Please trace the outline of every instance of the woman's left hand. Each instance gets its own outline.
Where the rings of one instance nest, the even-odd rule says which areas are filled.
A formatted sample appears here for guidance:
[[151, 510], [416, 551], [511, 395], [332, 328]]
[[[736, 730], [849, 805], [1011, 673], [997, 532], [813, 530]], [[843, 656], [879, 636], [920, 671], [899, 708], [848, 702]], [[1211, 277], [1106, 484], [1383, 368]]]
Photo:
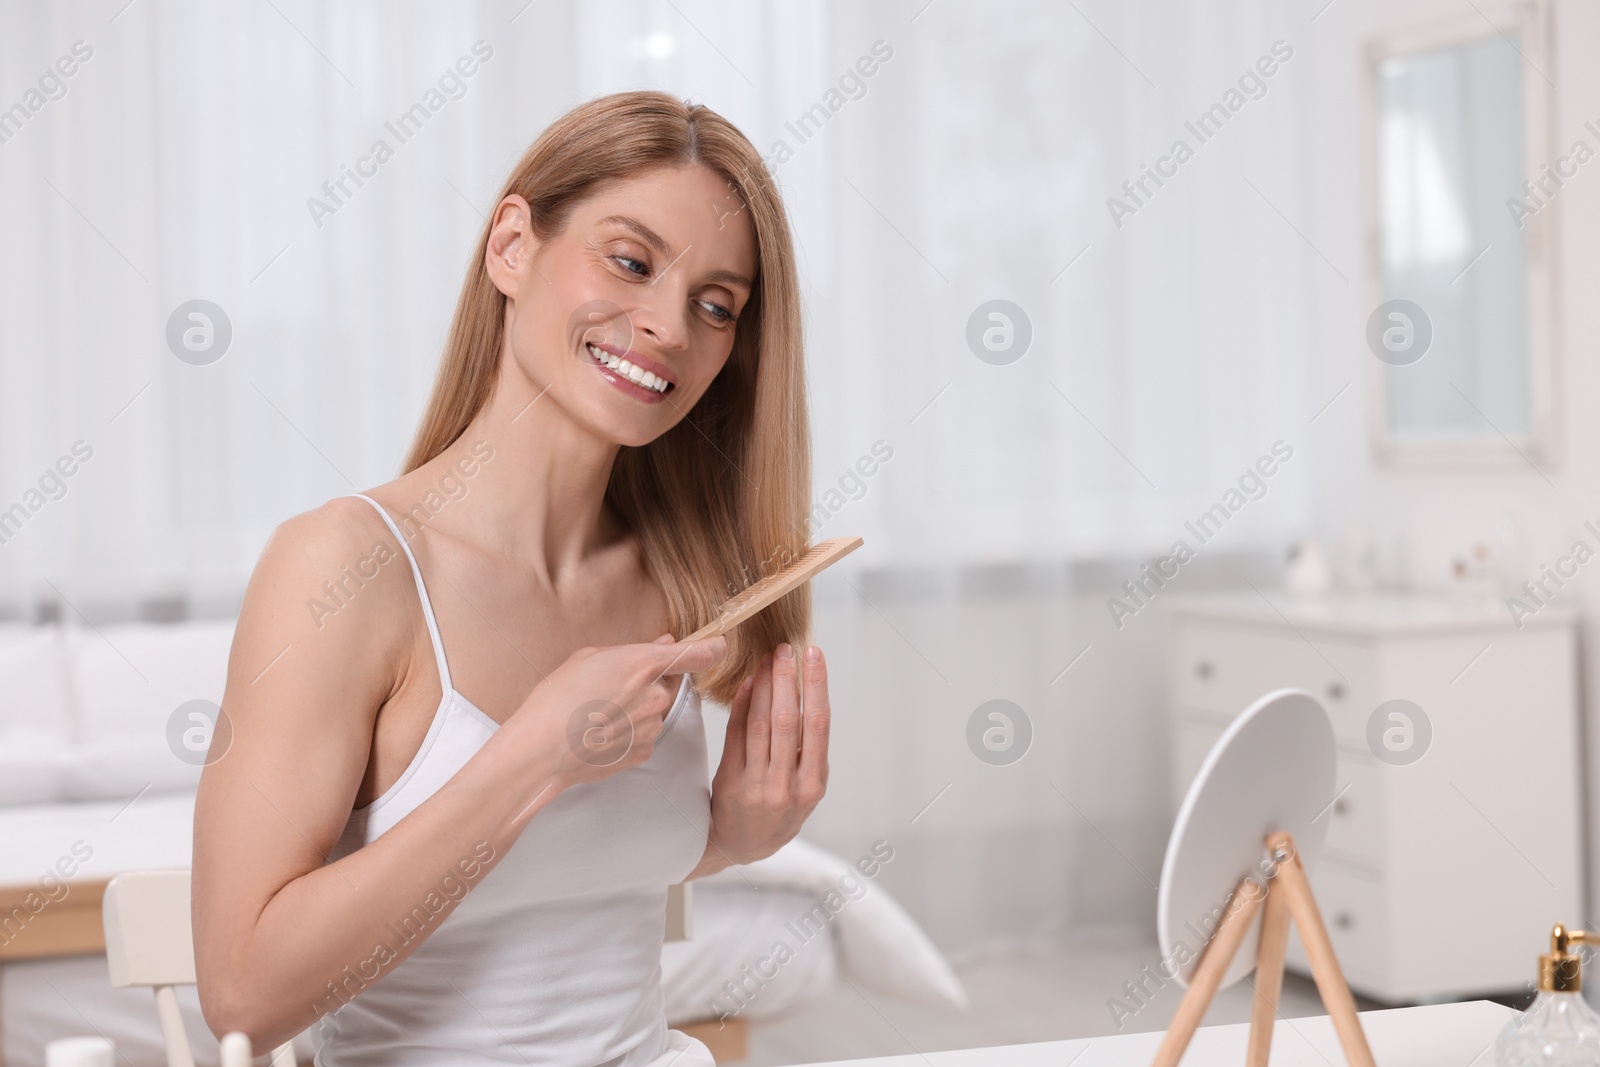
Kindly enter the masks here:
[[755, 674], [746, 679], [732, 703], [721, 762], [712, 782], [710, 831], [706, 852], [691, 878], [769, 856], [794, 837], [824, 795], [827, 783], [830, 712], [825, 661], [820, 647], [807, 648], [802, 663], [790, 645], [783, 644], [763, 658]]

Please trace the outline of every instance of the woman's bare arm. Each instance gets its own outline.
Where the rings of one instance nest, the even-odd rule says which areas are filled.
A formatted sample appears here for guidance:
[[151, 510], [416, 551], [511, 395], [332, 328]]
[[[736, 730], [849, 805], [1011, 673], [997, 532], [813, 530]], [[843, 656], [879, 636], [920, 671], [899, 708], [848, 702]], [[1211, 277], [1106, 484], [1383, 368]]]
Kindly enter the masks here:
[[[407, 563], [376, 515], [364, 515], [358, 502], [339, 499], [278, 528], [249, 583], [231, 654], [223, 708], [232, 725], [232, 746], [203, 773], [196, 809], [193, 904], [197, 973], [205, 1019], [216, 1033], [243, 1030], [257, 1047], [273, 1047], [348, 1001], [399, 963], [453, 911], [465, 892], [504, 856], [529, 820], [569, 785], [607, 777], [648, 760], [678, 686], [678, 675], [708, 670], [727, 653], [724, 638], [578, 649], [544, 679], [455, 776], [375, 841], [330, 864], [328, 858], [346, 824], [368, 765], [377, 713], [396, 692], [423, 684], [430, 715], [441, 694]], [[602, 767], [567, 749], [567, 719], [597, 698], [622, 709], [629, 718], [628, 749]], [[316, 617], [306, 602], [372, 555], [380, 542], [394, 555], [331, 616]], [[423, 932], [398, 945], [394, 929], [419, 926]]]
[[[559, 751], [524, 728], [540, 725], [514, 716], [456, 776], [376, 842], [330, 865], [326, 858], [341, 834], [367, 767], [376, 713], [413, 668], [419, 617], [408, 564], [375, 515], [360, 516], [360, 501], [337, 501], [283, 524], [272, 537], [248, 586], [232, 650], [223, 707], [234, 732], [229, 750], [204, 771], [196, 808], [193, 893], [197, 973], [206, 1019], [216, 1033], [242, 1029], [260, 1049], [286, 1040], [350, 998], [404, 958], [423, 938], [399, 945], [393, 929], [425, 919], [430, 933], [506, 851], [528, 819], [561, 791]], [[314, 618], [309, 598], [330, 602], [322, 584], [356, 570], [381, 542], [394, 556], [350, 595], [335, 614]]]

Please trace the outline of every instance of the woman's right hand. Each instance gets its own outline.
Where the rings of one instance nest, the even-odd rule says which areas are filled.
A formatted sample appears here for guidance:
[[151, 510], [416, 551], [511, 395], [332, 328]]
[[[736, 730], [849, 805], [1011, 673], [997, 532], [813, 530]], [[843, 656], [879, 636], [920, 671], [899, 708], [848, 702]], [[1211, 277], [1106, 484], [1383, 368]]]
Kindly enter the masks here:
[[573, 784], [599, 781], [621, 770], [644, 763], [649, 758], [679, 688], [679, 675], [706, 671], [726, 655], [727, 643], [724, 637], [675, 643], [668, 634], [652, 643], [580, 648], [538, 684], [506, 724], [528, 729], [557, 747], [557, 784], [561, 789]]

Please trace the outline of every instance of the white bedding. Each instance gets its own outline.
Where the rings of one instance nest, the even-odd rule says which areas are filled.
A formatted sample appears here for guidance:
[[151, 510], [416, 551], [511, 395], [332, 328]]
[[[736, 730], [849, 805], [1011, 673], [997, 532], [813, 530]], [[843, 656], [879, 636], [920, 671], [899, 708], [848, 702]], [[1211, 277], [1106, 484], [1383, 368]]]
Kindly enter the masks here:
[[[771, 950], [774, 931], [810, 907], [813, 899], [796, 889], [769, 889], [697, 884], [694, 893], [694, 938], [662, 945], [662, 981], [668, 1025], [678, 1025], [734, 1013], [739, 1004], [732, 1003], [723, 988], [725, 982], [742, 979], [742, 968], [756, 962]], [[834, 938], [817, 938], [804, 946], [768, 980], [762, 980], [744, 1011], [736, 1013], [749, 1020], [781, 1016], [797, 1010], [838, 981], [839, 953]]]
[[10, 886], [35, 885], [52, 872], [64, 857], [77, 862], [71, 880], [100, 881], [130, 869], [188, 868], [191, 864], [194, 793], [147, 793], [134, 800], [0, 807], [0, 884]]
[[959, 978], [916, 922], [873, 877], [838, 856], [797, 838], [763, 861], [726, 870], [695, 883], [695, 940], [663, 946], [663, 986], [668, 990], [668, 1021], [736, 1014], [756, 1019], [787, 1013], [841, 973], [858, 984], [919, 1003], [965, 1009], [969, 1002]]

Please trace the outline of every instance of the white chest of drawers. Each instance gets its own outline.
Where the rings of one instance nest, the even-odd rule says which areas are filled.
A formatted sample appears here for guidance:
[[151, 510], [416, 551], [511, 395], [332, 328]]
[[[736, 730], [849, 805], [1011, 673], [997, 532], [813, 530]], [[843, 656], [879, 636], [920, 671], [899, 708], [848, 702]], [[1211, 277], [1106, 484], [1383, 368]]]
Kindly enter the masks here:
[[[1270, 592], [1175, 600], [1167, 605], [1171, 624], [1172, 774], [1174, 811], [1212, 744], [1231, 720], [1264, 692], [1287, 686], [1305, 689], [1321, 699], [1335, 726], [1340, 794], [1329, 801], [1326, 849], [1310, 876], [1347, 978], [1356, 991], [1395, 1004], [1528, 988], [1554, 922], [1582, 925], [1585, 919], [1575, 616], [1552, 604], [1517, 628], [1504, 608], [1409, 597], [1301, 600]], [[1424, 711], [1433, 734], [1420, 758], [1401, 765], [1379, 758], [1368, 739], [1369, 720], [1380, 703], [1408, 700]], [[1298, 942], [1290, 945], [1290, 966], [1307, 970]]]

